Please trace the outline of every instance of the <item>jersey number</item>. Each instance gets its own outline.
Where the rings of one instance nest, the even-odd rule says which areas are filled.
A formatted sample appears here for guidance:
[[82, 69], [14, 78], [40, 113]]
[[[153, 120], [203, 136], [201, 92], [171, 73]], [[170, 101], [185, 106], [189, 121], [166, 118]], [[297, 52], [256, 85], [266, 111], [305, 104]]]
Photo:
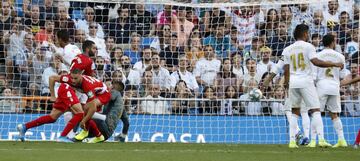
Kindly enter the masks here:
[[328, 77], [333, 77], [332, 67], [328, 67], [330, 68], [326, 68], [325, 72], [325, 76]]
[[296, 71], [299, 67], [301, 70], [305, 70], [306, 65], [305, 62], [304, 58], [303, 53], [299, 53], [297, 56], [297, 57], [296, 59], [296, 54], [294, 54], [290, 55], [290, 58], [292, 62], [294, 71]]
[[101, 82], [97, 79], [92, 77], [84, 76], [84, 80], [85, 79], [92, 84], [94, 84], [96, 82]]

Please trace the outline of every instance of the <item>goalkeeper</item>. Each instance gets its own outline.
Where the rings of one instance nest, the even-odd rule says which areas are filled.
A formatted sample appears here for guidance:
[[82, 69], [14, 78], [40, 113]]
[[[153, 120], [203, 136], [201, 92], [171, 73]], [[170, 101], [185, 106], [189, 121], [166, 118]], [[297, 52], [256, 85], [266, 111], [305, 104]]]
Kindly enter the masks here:
[[[116, 81], [112, 82], [110, 81], [106, 81], [107, 87], [112, 90], [111, 91], [112, 96], [110, 102], [106, 105], [104, 106], [102, 114], [106, 117], [106, 119], [94, 118], [93, 119], [106, 140], [111, 137], [115, 130], [118, 124], [120, 118], [122, 120], [123, 124], [122, 134], [119, 134], [121, 135], [114, 137], [117, 138], [121, 141], [125, 141], [125, 138], [127, 134], [129, 126], [129, 120], [126, 111], [124, 110], [124, 106], [122, 97], [120, 91], [124, 90], [124, 85], [120, 82]], [[89, 137], [91, 137], [96, 136], [93, 134], [89, 133]]]

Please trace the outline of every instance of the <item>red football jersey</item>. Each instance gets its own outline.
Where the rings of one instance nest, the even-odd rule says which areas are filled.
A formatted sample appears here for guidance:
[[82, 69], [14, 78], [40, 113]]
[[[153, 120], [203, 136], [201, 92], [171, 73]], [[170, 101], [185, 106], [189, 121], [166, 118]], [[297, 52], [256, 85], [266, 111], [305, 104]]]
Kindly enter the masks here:
[[95, 66], [91, 58], [83, 54], [79, 54], [72, 60], [70, 70], [71, 72], [74, 69], [79, 69], [84, 71], [84, 75], [92, 76], [94, 72]]
[[[88, 97], [87, 103], [88, 102], [89, 102], [96, 98], [99, 95], [101, 95], [105, 93], [110, 93], [107, 88], [105, 84], [101, 81], [93, 77], [85, 75], [82, 75], [82, 82], [80, 86], [74, 88], [81, 90], [81, 92], [86, 94]], [[63, 83], [67, 83], [70, 85], [72, 85], [72, 80], [70, 74], [66, 75], [62, 75], [60, 79], [60, 82]], [[99, 92], [100, 91], [102, 92]], [[101, 94], [98, 94], [99, 93]]]
[[80, 103], [73, 88], [69, 86], [69, 85], [65, 83], [61, 83], [61, 84], [58, 89], [58, 96], [55, 102], [54, 101], [53, 107], [59, 110], [64, 112], [68, 110], [68, 108], [69, 108], [74, 105], [78, 103]]

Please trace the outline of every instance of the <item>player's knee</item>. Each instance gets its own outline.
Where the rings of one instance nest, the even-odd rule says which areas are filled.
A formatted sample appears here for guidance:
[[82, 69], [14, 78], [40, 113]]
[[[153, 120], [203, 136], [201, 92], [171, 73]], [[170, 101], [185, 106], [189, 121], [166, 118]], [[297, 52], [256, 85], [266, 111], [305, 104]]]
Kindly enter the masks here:
[[300, 108], [292, 108], [292, 113], [297, 115], [300, 116]]
[[330, 116], [332, 120], [334, 120], [338, 118], [339, 117], [339, 113], [336, 113], [330, 112]]
[[84, 111], [80, 103], [76, 104], [71, 107], [73, 113], [76, 114], [80, 113], [84, 113]]

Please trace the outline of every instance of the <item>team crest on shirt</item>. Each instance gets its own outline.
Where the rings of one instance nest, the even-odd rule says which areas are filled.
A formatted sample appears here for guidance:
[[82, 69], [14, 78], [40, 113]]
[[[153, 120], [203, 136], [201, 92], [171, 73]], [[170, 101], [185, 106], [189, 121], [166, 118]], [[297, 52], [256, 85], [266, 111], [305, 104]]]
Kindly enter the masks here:
[[68, 82], [69, 80], [69, 78], [67, 77], [62, 77], [62, 81], [64, 82]]

